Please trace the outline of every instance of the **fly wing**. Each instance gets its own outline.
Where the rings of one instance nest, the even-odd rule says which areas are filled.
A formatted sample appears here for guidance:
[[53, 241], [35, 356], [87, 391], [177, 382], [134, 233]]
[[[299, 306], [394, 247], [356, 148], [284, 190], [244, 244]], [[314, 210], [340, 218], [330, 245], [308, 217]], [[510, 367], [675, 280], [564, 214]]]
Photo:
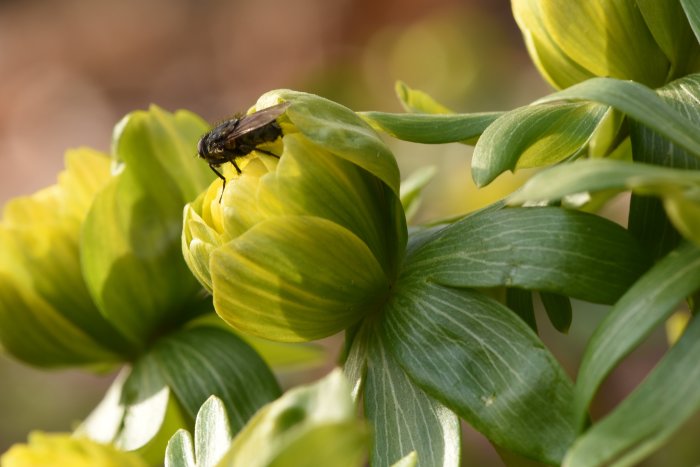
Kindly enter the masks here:
[[232, 142], [237, 138], [245, 134], [260, 128], [274, 121], [281, 115], [282, 115], [290, 104], [289, 102], [284, 102], [251, 114], [246, 115], [239, 120], [237, 125], [232, 132], [226, 135], [227, 142]]

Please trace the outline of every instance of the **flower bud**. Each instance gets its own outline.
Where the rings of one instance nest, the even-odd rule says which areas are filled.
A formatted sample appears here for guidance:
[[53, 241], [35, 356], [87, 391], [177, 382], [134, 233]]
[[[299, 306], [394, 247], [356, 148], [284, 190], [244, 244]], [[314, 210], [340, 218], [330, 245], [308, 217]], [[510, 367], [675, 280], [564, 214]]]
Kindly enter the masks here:
[[544, 77], [556, 88], [564, 88], [593, 77], [610, 77], [636, 81], [655, 88], [699, 69], [700, 48], [679, 2], [659, 2], [652, 0], [601, 0], [587, 1], [549, 0], [512, 0], [514, 16], [524, 36], [526, 45], [535, 64]]
[[229, 179], [219, 203], [222, 182], [217, 180], [184, 210], [183, 253], [190, 268], [204, 286], [213, 293], [216, 312], [233, 327], [254, 335], [279, 341], [304, 341], [325, 337], [352, 325], [381, 304], [396, 276], [406, 242], [406, 225], [398, 194], [399, 174], [393, 155], [368, 125], [349, 109], [316, 96], [284, 90], [269, 93], [261, 97], [256, 108], [262, 109], [281, 102], [289, 102], [286, 113], [278, 118], [284, 136], [265, 150], [280, 157], [257, 152], [236, 160], [242, 171], [241, 176], [229, 168], [222, 167]]

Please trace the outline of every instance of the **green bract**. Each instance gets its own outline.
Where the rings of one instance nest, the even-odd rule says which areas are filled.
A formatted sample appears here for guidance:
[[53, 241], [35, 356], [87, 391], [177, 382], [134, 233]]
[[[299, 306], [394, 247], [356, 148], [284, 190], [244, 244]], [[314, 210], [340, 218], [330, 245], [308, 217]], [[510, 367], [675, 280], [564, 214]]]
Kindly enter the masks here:
[[216, 180], [207, 191], [186, 207], [182, 246], [187, 263], [203, 285], [213, 293], [216, 311], [223, 319], [236, 328], [258, 336], [281, 341], [307, 341], [331, 335], [352, 325], [383, 303], [396, 276], [406, 242], [405, 219], [398, 195], [399, 173], [392, 154], [370, 127], [353, 112], [340, 105], [313, 95], [283, 90], [271, 92], [261, 97], [256, 108], [261, 109], [285, 100], [291, 104], [280, 120], [285, 135], [276, 149], [281, 158], [254, 154], [239, 162], [243, 175], [227, 172], [232, 177], [219, 203], [221, 181]]
[[573, 2], [566, 0], [513, 0], [512, 5], [515, 18], [523, 34], [529, 53], [542, 75], [556, 88], [564, 88], [593, 77], [602, 76], [634, 80], [654, 88], [699, 69], [700, 48], [679, 1], [662, 2], [654, 0], [606, 0]]

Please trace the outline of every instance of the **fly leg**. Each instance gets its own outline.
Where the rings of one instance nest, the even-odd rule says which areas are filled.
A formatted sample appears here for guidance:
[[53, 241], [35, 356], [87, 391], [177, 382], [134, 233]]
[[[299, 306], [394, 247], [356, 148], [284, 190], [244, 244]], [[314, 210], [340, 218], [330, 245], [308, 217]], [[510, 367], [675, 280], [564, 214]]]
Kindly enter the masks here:
[[[226, 183], [226, 178], [216, 169], [214, 165], [210, 164], [209, 165], [210, 169], [221, 179], [222, 179], [223, 183], [221, 194], [220, 196], [219, 203], [221, 203], [222, 198]], [[240, 174], [240, 171], [234, 161], [234, 165]]]

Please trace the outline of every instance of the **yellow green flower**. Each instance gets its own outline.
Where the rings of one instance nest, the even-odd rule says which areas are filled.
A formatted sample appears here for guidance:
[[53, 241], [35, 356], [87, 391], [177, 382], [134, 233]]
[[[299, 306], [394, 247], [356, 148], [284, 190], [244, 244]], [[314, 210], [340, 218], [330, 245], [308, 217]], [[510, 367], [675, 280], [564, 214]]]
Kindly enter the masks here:
[[256, 152], [237, 162], [242, 169], [240, 177], [233, 169], [223, 167], [229, 180], [220, 203], [221, 180], [215, 180], [208, 190], [185, 208], [182, 247], [187, 264], [203, 285], [212, 293], [217, 314], [234, 327], [254, 335], [280, 341], [303, 341], [325, 337], [348, 327], [379, 308], [385, 299], [396, 276], [406, 242], [405, 220], [398, 196], [399, 175], [395, 159], [376, 133], [353, 112], [339, 104], [305, 93], [282, 90], [264, 94], [254, 108], [259, 110], [281, 102], [290, 102], [285, 115], [278, 118], [285, 135], [268, 149], [280, 158]]
[[110, 179], [110, 162], [107, 156], [89, 149], [79, 149], [66, 152], [66, 169], [58, 176], [58, 184], [42, 190], [31, 196], [13, 199], [5, 205], [0, 228], [0, 341], [4, 349], [18, 358], [32, 364], [42, 366], [81, 365], [116, 362], [128, 348], [125, 339], [102, 316], [91, 298], [82, 275], [79, 253], [80, 230], [94, 196]]
[[213, 175], [193, 157], [193, 146], [208, 126], [202, 119], [187, 112], [169, 113], [153, 106], [149, 111], [137, 111], [126, 116], [115, 128], [112, 158], [91, 149], [70, 150], [66, 156], [66, 170], [59, 175], [58, 183], [31, 196], [14, 199], [5, 206], [0, 226], [0, 344], [8, 353], [29, 364], [46, 367], [81, 365], [98, 369], [135, 358], [166, 330], [175, 328], [192, 318], [211, 311], [211, 306], [183, 260], [180, 251], [183, 206], [208, 185]]
[[4, 467], [144, 467], [148, 465], [145, 461], [135, 454], [120, 451], [110, 445], [98, 443], [87, 438], [77, 437], [67, 434], [47, 434], [39, 432], [32, 432], [27, 444], [16, 444], [0, 457], [0, 464]]
[[700, 48], [679, 1], [663, 2], [652, 0], [604, 0], [582, 1], [556, 0], [512, 0], [514, 16], [523, 34], [527, 48], [535, 64], [544, 77], [556, 88], [564, 88], [596, 76], [633, 80], [654, 88], [700, 69]]

